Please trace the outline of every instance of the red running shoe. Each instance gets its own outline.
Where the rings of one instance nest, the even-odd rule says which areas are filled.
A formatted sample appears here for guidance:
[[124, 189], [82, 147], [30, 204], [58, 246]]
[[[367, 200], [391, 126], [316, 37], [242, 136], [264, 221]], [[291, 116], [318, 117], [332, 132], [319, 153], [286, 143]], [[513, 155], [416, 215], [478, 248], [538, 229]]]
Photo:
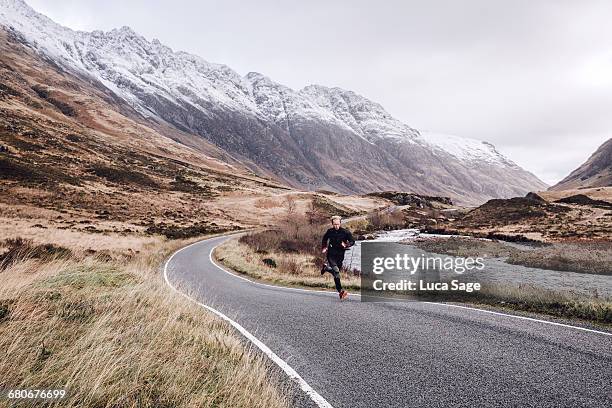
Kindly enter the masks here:
[[348, 296], [348, 292], [344, 291], [346, 290], [341, 290], [341, 292], [339, 292], [339, 296], [340, 300], [343, 300], [347, 298]]

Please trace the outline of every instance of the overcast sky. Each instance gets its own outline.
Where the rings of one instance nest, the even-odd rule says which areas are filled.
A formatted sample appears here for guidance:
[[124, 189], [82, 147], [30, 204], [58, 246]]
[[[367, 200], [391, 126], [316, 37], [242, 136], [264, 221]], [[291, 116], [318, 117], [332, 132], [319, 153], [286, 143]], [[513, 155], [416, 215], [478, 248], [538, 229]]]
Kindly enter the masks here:
[[227, 64], [241, 74], [256, 71], [295, 89], [314, 83], [350, 89], [380, 103], [394, 116], [415, 128], [490, 141], [503, 153], [550, 184], [557, 182], [587, 159], [594, 150], [612, 135], [612, 1], [562, 0], [361, 1], [355, 0], [300, 1], [110, 0], [26, 0], [32, 7], [64, 25], [79, 30], [109, 29], [127, 25], [150, 40], [156, 38], [174, 49], [194, 53], [209, 61]]

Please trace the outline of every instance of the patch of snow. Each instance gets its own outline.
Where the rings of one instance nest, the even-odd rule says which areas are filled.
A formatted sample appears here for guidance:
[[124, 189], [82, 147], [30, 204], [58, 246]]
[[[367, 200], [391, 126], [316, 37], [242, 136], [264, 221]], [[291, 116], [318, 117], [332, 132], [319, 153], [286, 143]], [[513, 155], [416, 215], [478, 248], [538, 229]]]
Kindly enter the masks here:
[[381, 105], [353, 92], [336, 87], [332, 88], [319, 85], [309, 85], [298, 92], [306, 96], [314, 103], [329, 111], [340, 121], [344, 123], [358, 135], [371, 143], [382, 138], [392, 138], [409, 143], [414, 143], [414, 138], [418, 136], [418, 132], [407, 125], [392, 117]]
[[465, 162], [483, 162], [505, 166], [512, 166], [515, 164], [498, 152], [492, 144], [474, 139], [426, 131], [419, 131], [423, 140], [434, 148], [441, 150]]

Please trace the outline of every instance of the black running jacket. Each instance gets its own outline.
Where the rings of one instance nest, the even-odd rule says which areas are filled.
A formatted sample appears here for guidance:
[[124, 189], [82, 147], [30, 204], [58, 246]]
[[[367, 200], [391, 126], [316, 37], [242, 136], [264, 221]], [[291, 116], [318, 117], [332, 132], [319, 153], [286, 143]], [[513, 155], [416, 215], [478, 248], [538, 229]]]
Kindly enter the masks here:
[[346, 248], [342, 248], [341, 242], [349, 243], [348, 244], [347, 248], [354, 245], [355, 241], [352, 236], [351, 232], [344, 228], [341, 227], [337, 230], [333, 228], [329, 228], [324, 235], [322, 239], [322, 249], [327, 247], [329, 251], [330, 250], [346, 250]]

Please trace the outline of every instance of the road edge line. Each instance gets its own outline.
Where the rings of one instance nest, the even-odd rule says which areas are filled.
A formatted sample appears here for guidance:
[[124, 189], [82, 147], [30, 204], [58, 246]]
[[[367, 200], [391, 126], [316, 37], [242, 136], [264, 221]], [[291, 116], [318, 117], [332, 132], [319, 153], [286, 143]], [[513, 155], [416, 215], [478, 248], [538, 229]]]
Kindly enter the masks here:
[[[612, 332], [606, 332], [588, 328], [530, 317], [506, 313], [494, 311], [462, 305], [458, 305], [450, 303], [433, 302], [427, 301], [418, 301], [427, 304], [458, 308], [496, 315], [525, 320], [564, 327], [608, 336], [612, 336]], [[322, 290], [317, 290], [311, 289], [287, 287], [263, 283], [241, 276], [236, 273], [231, 272], [224, 267], [215, 262], [211, 254], [218, 245], [212, 248], [209, 254], [209, 258], [212, 264], [223, 271], [235, 277], [246, 281], [256, 285], [278, 289], [307, 292], [331, 295], [336, 297], [335, 293]], [[351, 296], [362, 296], [358, 293], [351, 293]]]
[[[284, 371], [287, 376], [298, 384], [303, 392], [320, 408], [334, 408], [331, 404], [308, 384], [291, 366], [277, 355], [266, 345], [238, 323], [219, 311], [211, 307], [200, 302], [194, 298], [178, 290], [170, 281], [167, 274], [168, 266], [173, 257], [181, 251], [204, 241], [202, 240], [193, 243], [177, 250], [167, 259], [164, 265], [164, 279], [167, 285], [176, 292], [189, 300], [211, 312], [229, 323], [246, 338], [258, 348], [271, 360]], [[218, 266], [213, 260], [213, 265]], [[209, 254], [211, 256], [213, 248]]]
[[422, 303], [441, 305], [449, 307], [472, 310], [490, 314], [509, 317], [548, 324], [569, 328], [605, 335], [612, 336], [612, 333], [608, 332], [601, 331], [578, 326], [551, 321], [534, 318], [526, 316], [515, 315], [506, 313], [483, 309], [449, 303], [429, 302], [425, 301]]

